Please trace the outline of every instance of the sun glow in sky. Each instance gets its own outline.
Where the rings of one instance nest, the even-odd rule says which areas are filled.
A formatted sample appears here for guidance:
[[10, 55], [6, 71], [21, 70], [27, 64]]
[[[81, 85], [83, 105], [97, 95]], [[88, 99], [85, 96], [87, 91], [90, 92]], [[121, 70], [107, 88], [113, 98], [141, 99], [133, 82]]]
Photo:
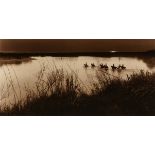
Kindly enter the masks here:
[[109, 51], [112, 53], [116, 53], [118, 51]]

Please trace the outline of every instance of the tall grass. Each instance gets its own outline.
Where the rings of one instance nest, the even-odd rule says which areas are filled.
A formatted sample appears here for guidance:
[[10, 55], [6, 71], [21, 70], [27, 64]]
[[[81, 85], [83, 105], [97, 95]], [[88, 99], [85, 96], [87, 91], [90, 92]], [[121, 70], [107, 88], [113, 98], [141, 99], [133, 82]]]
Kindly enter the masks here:
[[[25, 99], [15, 99], [13, 106], [7, 106], [1, 109], [0, 114], [3, 115], [155, 115], [155, 74], [147, 72], [141, 71], [138, 73], [134, 73], [131, 75], [127, 75], [126, 79], [115, 77], [108, 74], [106, 72], [98, 71], [96, 73], [97, 80], [92, 83], [93, 87], [88, 90], [92, 93], [88, 93], [83, 90], [83, 85], [74, 72], [67, 73], [62, 69], [57, 69], [54, 71], [47, 72], [44, 66], [37, 75], [37, 79], [34, 85], [34, 90], [25, 85], [26, 95]], [[14, 88], [10, 83], [9, 87], [12, 87], [13, 90]], [[17, 94], [15, 94], [15, 98], [16, 98]], [[18, 82], [20, 88], [20, 84]], [[9, 82], [12, 83], [12, 81]]]

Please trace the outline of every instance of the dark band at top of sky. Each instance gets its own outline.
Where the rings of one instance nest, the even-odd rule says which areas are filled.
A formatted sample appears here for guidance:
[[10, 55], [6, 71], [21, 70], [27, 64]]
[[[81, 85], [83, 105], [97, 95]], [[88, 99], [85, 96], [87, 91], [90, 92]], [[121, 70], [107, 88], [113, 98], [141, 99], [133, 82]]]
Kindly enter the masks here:
[[116, 51], [120, 51], [135, 52], [151, 50], [155, 49], [155, 39], [5, 39], [1, 39], [0, 42], [0, 51], [16, 51], [20, 52], [24, 51], [28, 51], [37, 52], [35, 51], [42, 52], [46, 51], [53, 52], [101, 52], [113, 50]]

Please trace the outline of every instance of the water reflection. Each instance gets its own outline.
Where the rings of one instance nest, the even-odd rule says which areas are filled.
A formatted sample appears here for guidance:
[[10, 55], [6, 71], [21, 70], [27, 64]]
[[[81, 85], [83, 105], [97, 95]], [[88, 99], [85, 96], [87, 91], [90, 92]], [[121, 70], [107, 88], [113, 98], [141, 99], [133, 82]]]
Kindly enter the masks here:
[[27, 57], [8, 57], [4, 56], [6, 57], [0, 57], [0, 66], [7, 65], [12, 65], [10, 64], [19, 65], [23, 63], [24, 65], [24, 63], [28, 63], [33, 62], [31, 61], [35, 58]]
[[137, 59], [141, 60], [149, 67], [147, 68], [153, 69], [155, 66], [155, 57], [139, 57]]
[[[103, 69], [99, 67], [101, 63], [102, 64], [108, 64], [106, 65], [111, 66], [113, 65], [118, 66], [124, 64], [125, 67], [126, 65], [126, 70], [119, 70], [113, 71], [110, 66], [110, 68], [106, 72], [106, 73], [115, 77], [121, 77], [126, 78], [127, 74], [131, 74], [134, 72], [140, 71], [142, 69], [146, 71], [155, 72], [155, 57], [93, 57], [89, 56], [69, 57], [52, 57], [49, 56], [45, 57], [24, 57], [22, 58], [0, 57], [0, 95], [0, 104], [2, 104], [2, 100], [8, 103], [10, 99], [11, 100], [15, 97], [10, 95], [14, 94], [12, 92], [12, 91], [16, 91], [17, 96], [20, 97], [21, 94], [23, 98], [26, 92], [25, 89], [25, 85], [28, 85], [30, 89], [34, 89], [35, 88], [36, 76], [37, 74], [40, 70], [43, 64], [48, 72], [52, 70], [64, 68], [62, 69], [66, 72], [73, 72], [77, 74], [82, 84], [86, 85], [87, 87], [91, 87], [92, 81], [96, 80], [96, 72], [104, 71]], [[12, 84], [13, 82], [14, 88], [10, 87], [11, 88], [8, 92], [8, 86], [7, 81], [9, 84], [11, 80]], [[86, 68], [85, 69], [84, 65], [86, 63], [90, 66]], [[96, 67], [91, 67], [92, 62]]]

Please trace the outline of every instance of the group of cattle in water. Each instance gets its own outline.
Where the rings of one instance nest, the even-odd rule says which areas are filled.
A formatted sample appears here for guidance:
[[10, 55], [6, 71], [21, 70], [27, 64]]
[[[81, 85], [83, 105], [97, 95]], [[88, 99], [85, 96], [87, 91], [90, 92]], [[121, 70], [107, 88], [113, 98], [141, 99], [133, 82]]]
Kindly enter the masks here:
[[[124, 64], [117, 66], [115, 66], [114, 63], [111, 67], [112, 70], [125, 70], [126, 68], [124, 65]], [[102, 69], [108, 70], [110, 67], [106, 64], [103, 65], [102, 63], [98, 66]], [[91, 68], [93, 68], [98, 67], [93, 63], [91, 63]], [[86, 62], [84, 65], [85, 68], [88, 68], [89, 66]]]

